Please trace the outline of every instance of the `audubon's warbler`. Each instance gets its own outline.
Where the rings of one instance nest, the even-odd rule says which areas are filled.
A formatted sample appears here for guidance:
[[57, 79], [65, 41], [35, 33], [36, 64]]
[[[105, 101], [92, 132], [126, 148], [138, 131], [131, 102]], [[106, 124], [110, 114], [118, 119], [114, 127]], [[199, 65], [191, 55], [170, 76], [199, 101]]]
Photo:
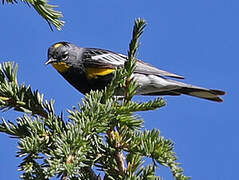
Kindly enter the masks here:
[[[55, 69], [72, 85], [83, 94], [90, 92], [90, 90], [100, 90], [105, 88], [109, 84], [113, 77], [113, 73], [117, 68], [122, 67], [127, 59], [127, 56], [107, 50], [95, 48], [82, 48], [68, 42], [57, 42], [48, 49], [48, 60], [45, 64], [52, 64]], [[218, 96], [226, 94], [224, 91], [204, 88], [169, 79], [166, 77], [181, 79], [185, 78], [176, 74], [161, 70], [151, 65], [140, 60], [137, 60], [135, 71], [132, 75], [138, 84], [137, 94], [142, 95], [179, 95], [184, 94], [218, 102], [224, 101]], [[123, 94], [115, 94], [116, 96]]]

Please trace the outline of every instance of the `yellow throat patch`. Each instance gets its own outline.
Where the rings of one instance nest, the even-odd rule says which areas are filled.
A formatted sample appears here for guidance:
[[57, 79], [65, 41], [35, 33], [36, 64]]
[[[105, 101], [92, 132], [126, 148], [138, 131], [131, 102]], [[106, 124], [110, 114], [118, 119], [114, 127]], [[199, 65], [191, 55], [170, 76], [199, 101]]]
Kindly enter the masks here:
[[97, 79], [98, 76], [104, 76], [110, 74], [116, 70], [114, 69], [98, 68], [87, 68], [86, 72], [88, 79], [93, 79], [91, 78]]
[[52, 62], [53, 67], [58, 71], [62, 73], [68, 70], [70, 66], [68, 65], [64, 62], [54, 62], [53, 64]]

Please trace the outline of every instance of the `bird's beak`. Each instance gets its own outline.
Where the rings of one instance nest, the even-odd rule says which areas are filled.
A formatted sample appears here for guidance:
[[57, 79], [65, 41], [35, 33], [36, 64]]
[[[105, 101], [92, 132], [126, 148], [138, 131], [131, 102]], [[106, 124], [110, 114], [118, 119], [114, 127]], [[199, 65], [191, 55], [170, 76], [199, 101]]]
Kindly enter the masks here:
[[45, 66], [46, 65], [56, 62], [57, 61], [52, 58], [51, 58], [49, 59], [45, 62]]

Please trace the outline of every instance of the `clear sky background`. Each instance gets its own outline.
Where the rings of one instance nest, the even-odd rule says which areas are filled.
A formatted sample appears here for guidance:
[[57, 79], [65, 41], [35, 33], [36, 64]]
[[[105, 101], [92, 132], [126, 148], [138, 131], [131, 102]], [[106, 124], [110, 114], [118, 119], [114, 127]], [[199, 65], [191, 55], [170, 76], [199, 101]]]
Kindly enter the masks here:
[[[141, 0], [104, 0], [98, 1], [68, 0], [66, 1], [49, 1], [60, 5], [59, 10], [63, 11], [65, 24], [62, 31], [51, 31], [45, 21], [33, 9], [20, 2], [16, 5], [0, 5], [0, 61], [16, 61], [19, 65], [19, 83], [31, 84], [32, 89], [38, 89], [48, 99], [52, 98], [56, 100], [55, 107], [58, 113], [72, 107], [81, 101], [82, 95], [71, 86], [50, 66], [45, 67], [44, 63], [47, 59], [47, 50], [49, 46], [58, 41], [69, 41], [83, 47], [96, 47], [103, 48], [126, 54], [135, 18], [140, 17], [145, 18], [148, 24], [141, 40], [138, 58], [150, 63], [159, 68], [185, 76], [187, 82], [205, 87], [225, 90], [227, 93], [222, 104], [186, 96], [174, 97], [165, 96], [168, 105], [155, 111], [139, 113], [145, 120], [145, 129], [159, 128], [163, 136], [174, 141], [175, 145], [175, 151], [178, 156], [187, 176], [191, 176], [193, 180], [234, 180], [238, 178], [239, 145], [238, 140], [239, 136], [238, 129], [239, 125], [238, 110], [238, 95], [239, 83], [238, 79], [239, 53], [239, 0], [153, 0], [149, 1]], [[4, 134], [0, 134], [0, 179], [19, 179], [20, 172], [16, 172], [20, 162], [15, 156], [17, 149], [17, 141], [8, 137]], [[16, 112], [10, 111], [0, 114], [8, 120], [15, 121]], [[163, 168], [159, 171], [166, 180], [173, 180], [168, 170]], [[136, 101], [146, 101], [151, 97], [135, 97]]]

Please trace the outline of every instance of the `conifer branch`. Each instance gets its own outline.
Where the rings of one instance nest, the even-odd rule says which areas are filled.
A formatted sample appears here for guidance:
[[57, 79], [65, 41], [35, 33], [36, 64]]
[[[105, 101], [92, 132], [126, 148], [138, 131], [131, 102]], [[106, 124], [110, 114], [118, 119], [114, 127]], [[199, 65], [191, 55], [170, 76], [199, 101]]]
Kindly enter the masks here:
[[15, 66], [13, 62], [6, 62], [2, 64], [0, 64], [0, 109], [6, 111], [12, 108], [17, 111], [33, 114], [31, 115], [38, 115], [47, 118], [48, 114], [48, 113], [54, 111], [53, 105], [55, 103], [51, 100], [50, 102], [47, 101], [43, 102], [43, 94], [41, 94], [37, 91], [32, 91], [30, 87], [31, 86], [25, 86], [24, 84], [18, 85], [17, 76], [17, 71], [18, 67], [16, 64]]
[[[29, 5], [33, 7], [38, 13], [40, 15], [46, 20], [52, 30], [51, 24], [52, 25], [54, 25], [58, 30], [62, 30], [61, 29], [65, 22], [59, 19], [63, 17], [62, 13], [53, 9], [57, 7], [56, 5], [50, 5], [47, 0], [22, 0], [20, 1], [24, 2]], [[2, 0], [2, 4], [6, 3], [10, 3], [12, 4], [17, 3], [17, 0]]]
[[[123, 83], [125, 87], [124, 86], [125, 90], [124, 102], [128, 103], [136, 92], [137, 85], [131, 78], [131, 76], [136, 66], [136, 59], [135, 57], [137, 49], [139, 45], [138, 41], [146, 25], [145, 20], [138, 18], [140, 19], [136, 19], [135, 24], [133, 30], [133, 35], [128, 53], [128, 59], [124, 65], [124, 70], [122, 71], [119, 70], [120, 73], [115, 74], [115, 75], [111, 84], [108, 91], [106, 89], [105, 93], [107, 93], [106, 97], [110, 97], [108, 94], [113, 95], [115, 89], [111, 88], [113, 87], [117, 87], [117, 83]], [[107, 132], [107, 138], [109, 143], [115, 150], [115, 158], [117, 163], [119, 174], [120, 176], [124, 177], [126, 172], [126, 170], [125, 163], [126, 165], [125, 159], [126, 159], [123, 153], [120, 140], [121, 135], [117, 129], [120, 127], [117, 125], [113, 125]], [[122, 78], [119, 78], [123, 72], [125, 77], [122, 82]], [[109, 90], [113, 91], [111, 92], [113, 93], [109, 93]], [[119, 135], [119, 138], [115, 137]]]
[[[138, 19], [135, 21], [135, 25], [134, 27], [132, 40], [131, 40], [128, 60], [125, 64], [123, 69], [118, 69], [114, 75], [114, 77], [111, 83], [106, 89], [104, 92], [103, 99], [103, 103], [107, 102], [114, 94], [115, 91], [118, 86], [124, 86], [125, 90], [125, 96], [124, 98], [128, 103], [136, 92], [137, 84], [131, 79], [130, 78], [135, 68], [136, 64], [135, 56], [137, 48], [138, 48], [138, 42], [139, 38], [142, 33], [145, 26], [145, 21], [142, 19]], [[114, 158], [115, 158], [118, 168], [119, 176], [120, 176], [124, 177], [126, 172], [125, 161], [125, 157], [122, 151], [122, 149], [120, 139], [121, 134], [119, 134], [118, 130], [118, 126], [113, 124], [109, 130], [107, 132], [107, 137], [109, 145], [116, 151], [112, 154], [115, 154]], [[115, 110], [121, 107], [117, 102], [115, 106]], [[119, 138], [115, 137], [118, 136]]]
[[124, 68], [125, 68], [127, 72], [126, 73], [125, 92], [124, 102], [127, 103], [129, 102], [136, 93], [137, 85], [135, 81], [131, 77], [136, 67], [136, 56], [137, 50], [139, 46], [139, 39], [143, 32], [145, 27], [146, 27], [146, 22], [144, 19], [140, 18], [139, 18], [135, 20], [135, 24], [133, 30], [132, 39], [129, 45], [128, 55], [128, 59], [125, 63]]
[[161, 107], [166, 105], [165, 101], [161, 98], [156, 98], [158, 99], [151, 100], [147, 102], [142, 102], [144, 103], [140, 102], [139, 103], [137, 102], [129, 101], [128, 103], [123, 106], [121, 106], [117, 108], [115, 108], [115, 111], [121, 111], [123, 113], [130, 112], [145, 111], [154, 110]]
[[[142, 153], [146, 156], [151, 158], [157, 162], [162, 165], [170, 168], [172, 173], [176, 180], [187, 180], [190, 178], [183, 175], [183, 169], [179, 167], [179, 163], [176, 162], [177, 158], [175, 154], [172, 150], [173, 150], [173, 143], [169, 140], [164, 139], [160, 134], [159, 130], [152, 129], [154, 130], [150, 131], [147, 130], [142, 133], [138, 132], [133, 136], [133, 140], [130, 142], [135, 142], [130, 146], [129, 152], [130, 152], [134, 154], [138, 152], [138, 153]], [[129, 154], [130, 157], [130, 153]]]

